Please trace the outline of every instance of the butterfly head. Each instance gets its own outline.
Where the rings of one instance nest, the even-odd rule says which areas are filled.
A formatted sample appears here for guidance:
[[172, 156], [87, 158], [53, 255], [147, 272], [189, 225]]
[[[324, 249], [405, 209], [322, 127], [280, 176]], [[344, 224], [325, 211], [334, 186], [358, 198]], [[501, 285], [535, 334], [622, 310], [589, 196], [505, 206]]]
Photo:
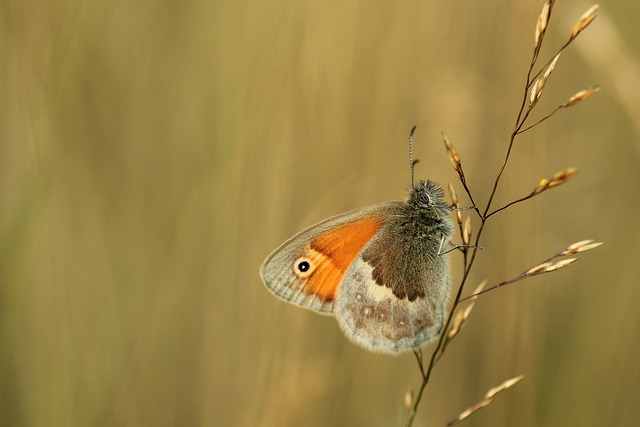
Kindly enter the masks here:
[[445, 194], [442, 188], [436, 183], [432, 181], [421, 181], [411, 188], [407, 203], [413, 210], [413, 218], [420, 223], [427, 225], [429, 229], [436, 229], [446, 236], [452, 235], [452, 227], [449, 213], [451, 206], [444, 201]]
[[432, 181], [424, 181], [420, 180], [418, 184], [412, 187], [409, 198], [408, 203], [419, 209], [439, 209], [449, 210], [451, 207], [444, 202], [444, 192], [439, 185]]

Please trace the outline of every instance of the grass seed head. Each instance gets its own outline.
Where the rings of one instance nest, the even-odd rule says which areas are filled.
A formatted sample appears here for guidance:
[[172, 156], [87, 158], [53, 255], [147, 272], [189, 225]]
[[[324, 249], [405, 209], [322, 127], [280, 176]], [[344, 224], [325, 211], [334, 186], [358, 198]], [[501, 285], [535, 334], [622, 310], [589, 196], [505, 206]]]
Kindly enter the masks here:
[[585, 29], [586, 29], [597, 16], [598, 8], [599, 10], [599, 5], [595, 4], [588, 9], [579, 19], [573, 27], [571, 33], [571, 39], [575, 38]]
[[588, 239], [590, 240], [585, 240], [575, 243], [571, 245], [561, 254], [565, 256], [583, 252], [593, 249], [602, 245], [602, 242], [596, 242], [592, 239]]
[[600, 91], [600, 86], [595, 86], [590, 88], [581, 90], [575, 94], [566, 102], [560, 108], [568, 108], [573, 106], [582, 101], [587, 99], [599, 91]]
[[542, 10], [538, 18], [535, 32], [534, 43], [535, 49], [539, 48], [541, 43], [549, 21], [551, 10], [549, 2], [545, 2]]

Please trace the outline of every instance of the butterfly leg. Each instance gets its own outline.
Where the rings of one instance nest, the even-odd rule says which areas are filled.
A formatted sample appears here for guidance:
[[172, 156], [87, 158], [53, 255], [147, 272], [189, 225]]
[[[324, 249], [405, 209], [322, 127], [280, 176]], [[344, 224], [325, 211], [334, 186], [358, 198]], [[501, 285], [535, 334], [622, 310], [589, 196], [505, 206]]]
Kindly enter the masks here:
[[443, 252], [442, 250], [443, 250], [445, 243], [445, 236], [443, 235], [441, 239], [440, 245], [438, 251], [438, 255], [444, 255], [451, 252], [455, 250], [461, 250], [464, 248], [470, 248], [482, 250], [484, 249], [483, 247], [479, 247], [475, 245], [455, 245], [450, 242], [448, 243], [452, 245], [452, 247], [451, 248]]

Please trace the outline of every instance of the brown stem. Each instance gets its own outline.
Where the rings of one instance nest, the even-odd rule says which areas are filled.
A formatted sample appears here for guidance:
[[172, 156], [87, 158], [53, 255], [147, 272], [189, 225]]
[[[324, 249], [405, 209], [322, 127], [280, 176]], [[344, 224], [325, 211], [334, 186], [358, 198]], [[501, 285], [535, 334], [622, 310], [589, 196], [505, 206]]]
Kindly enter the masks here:
[[432, 354], [429, 364], [425, 372], [422, 365], [421, 360], [419, 364], [422, 376], [422, 382], [414, 403], [410, 417], [407, 426], [412, 427], [420, 403], [431, 374], [437, 360], [437, 356], [443, 344], [446, 333], [458, 305], [461, 301], [460, 298], [478, 251], [480, 238], [486, 221], [482, 220], [474, 245], [468, 265], [465, 267], [464, 274], [459, 287], [453, 304], [441, 333], [436, 347]]
[[[481, 291], [468, 296], [464, 298], [460, 299], [459, 304], [460, 303], [483, 294], [495, 289], [524, 279], [528, 277], [533, 277], [533, 275], [528, 273], [531, 269], [542, 264], [549, 262], [555, 259], [567, 255], [566, 250], [557, 253], [543, 261], [538, 263], [524, 272], [512, 278], [499, 283], [488, 288], [486, 288]], [[542, 274], [541, 272], [536, 274]]]

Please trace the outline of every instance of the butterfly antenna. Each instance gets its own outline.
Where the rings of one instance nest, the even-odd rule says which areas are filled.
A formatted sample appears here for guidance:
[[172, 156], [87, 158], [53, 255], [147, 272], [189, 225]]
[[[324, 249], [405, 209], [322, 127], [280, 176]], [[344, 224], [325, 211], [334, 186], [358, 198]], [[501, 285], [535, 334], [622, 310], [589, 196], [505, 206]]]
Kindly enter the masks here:
[[414, 162], [413, 158], [412, 149], [412, 145], [413, 135], [416, 129], [416, 125], [414, 125], [411, 129], [409, 137], [409, 154], [410, 164], [411, 178], [411, 182], [412, 188], [414, 185], [414, 172], [415, 164], [419, 162], [418, 161], [417, 158]]

